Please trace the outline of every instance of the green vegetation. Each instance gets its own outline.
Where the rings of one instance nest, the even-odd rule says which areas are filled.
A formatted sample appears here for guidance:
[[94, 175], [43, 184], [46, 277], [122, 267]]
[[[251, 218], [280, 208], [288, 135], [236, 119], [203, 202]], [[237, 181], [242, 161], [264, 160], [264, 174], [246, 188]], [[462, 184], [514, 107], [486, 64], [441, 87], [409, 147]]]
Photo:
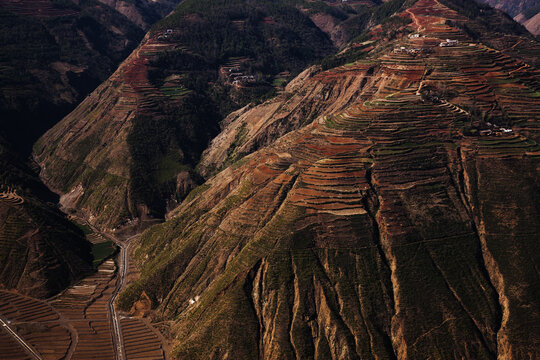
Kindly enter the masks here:
[[175, 175], [182, 171], [190, 171], [199, 160], [200, 155], [213, 135], [217, 133], [217, 122], [219, 118], [214, 106], [204, 97], [193, 93], [187, 95], [181, 99], [179, 104], [171, 107], [164, 106], [165, 115], [158, 117], [139, 115], [133, 121], [133, 128], [128, 137], [128, 143], [133, 161], [131, 167], [131, 196], [134, 201], [146, 204], [155, 216], [160, 217], [164, 215], [166, 200], [171, 196], [180, 200], [187, 194], [176, 194], [176, 182]]
[[80, 224], [80, 223], [76, 221], [72, 221], [83, 233], [85, 236], [90, 234], [94, 232], [93, 231], [90, 227], [89, 225], [85, 224]]
[[396, 13], [413, 5], [417, 0], [390, 0], [383, 3], [375, 9], [373, 16], [373, 20], [377, 23], [379, 23]]
[[116, 302], [117, 308], [122, 311], [126, 311], [126, 312], [130, 310], [133, 303], [139, 299], [141, 295], [143, 290], [139, 282], [135, 282], [130, 284], [127, 288], [120, 293]]
[[116, 252], [117, 248], [116, 244], [111, 241], [104, 241], [104, 242], [93, 244], [92, 249], [93, 261], [93, 265], [95, 269], [104, 261], [110, 257]]

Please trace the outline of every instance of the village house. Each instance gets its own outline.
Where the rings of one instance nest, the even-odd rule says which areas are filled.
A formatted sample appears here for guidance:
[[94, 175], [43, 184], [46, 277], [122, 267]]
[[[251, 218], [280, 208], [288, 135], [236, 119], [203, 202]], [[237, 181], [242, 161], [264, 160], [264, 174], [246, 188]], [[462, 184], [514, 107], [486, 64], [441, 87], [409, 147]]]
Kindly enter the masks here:
[[439, 44], [440, 47], [454, 47], [458, 45], [459, 43], [459, 41], [457, 40], [446, 39], [446, 41]]

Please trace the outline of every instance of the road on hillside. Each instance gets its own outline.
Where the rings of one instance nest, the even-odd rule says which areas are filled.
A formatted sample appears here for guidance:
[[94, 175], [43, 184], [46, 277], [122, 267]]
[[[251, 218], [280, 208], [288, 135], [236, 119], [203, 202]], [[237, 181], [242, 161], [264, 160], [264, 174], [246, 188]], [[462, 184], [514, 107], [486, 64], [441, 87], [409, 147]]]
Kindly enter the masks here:
[[8, 320], [1, 317], [0, 318], [0, 327], [5, 330], [8, 334], [20, 344], [28, 354], [29, 354], [35, 359], [39, 360], [43, 360], [43, 357], [29, 344], [21, 337], [16, 333], [14, 329], [10, 327]]
[[117, 264], [118, 268], [116, 276], [117, 276], [117, 280], [115, 288], [108, 303], [109, 319], [111, 323], [112, 338], [113, 344], [113, 349], [116, 355], [116, 360], [126, 360], [125, 349], [123, 342], [122, 330], [121, 327], [118, 314], [115, 308], [115, 302], [120, 292], [123, 288], [126, 282], [126, 278], [129, 260], [128, 255], [130, 242], [134, 239], [138, 237], [139, 233], [128, 238], [123, 241], [111, 234], [102, 232], [97, 228], [88, 222], [83, 220], [94, 232], [109, 240], [114, 242], [120, 249], [117, 259]]
[[118, 315], [115, 308], [115, 302], [126, 281], [126, 278], [128, 266], [128, 256], [130, 241], [138, 235], [134, 235], [123, 242], [112, 236], [100, 233], [105, 237], [110, 239], [115, 242], [120, 249], [117, 261], [118, 267], [116, 285], [108, 304], [111, 324], [112, 332], [113, 345], [117, 360], [124, 360], [126, 359], [121, 328]]
[[118, 266], [116, 286], [109, 301], [109, 309], [113, 339], [113, 344], [117, 360], [124, 360], [125, 356], [123, 343], [123, 339], [117, 313], [114, 304], [116, 299], [124, 284], [127, 270], [127, 246], [125, 246], [119, 242], [116, 242], [120, 249], [118, 260]]

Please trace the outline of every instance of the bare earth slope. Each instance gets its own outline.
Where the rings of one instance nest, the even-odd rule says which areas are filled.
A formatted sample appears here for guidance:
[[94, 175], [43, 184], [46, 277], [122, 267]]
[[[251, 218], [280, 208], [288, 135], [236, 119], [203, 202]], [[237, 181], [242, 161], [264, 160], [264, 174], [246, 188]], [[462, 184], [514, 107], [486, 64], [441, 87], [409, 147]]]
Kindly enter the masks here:
[[[540, 314], [538, 269], [539, 199], [539, 71], [520, 60], [475, 41], [454, 24], [465, 18], [436, 0], [420, 0], [401, 16], [410, 18], [420, 37], [396, 39], [394, 46], [425, 49], [417, 53], [388, 48], [375, 57], [322, 72], [302, 74], [297, 87], [290, 85], [290, 95], [232, 115], [224, 131], [205, 154], [206, 164], [219, 168], [234, 151], [257, 151], [233, 163], [191, 193], [164, 224], [152, 227], [143, 234], [133, 254], [142, 271], [141, 278], [124, 292], [117, 305], [127, 310], [143, 291], [152, 299], [155, 318], [172, 320], [176, 359], [310, 359], [465, 359], [536, 359], [540, 357]], [[307, 103], [302, 99], [313, 90], [314, 105], [322, 108], [321, 116], [309, 119], [310, 108], [306, 108], [304, 125], [295, 111]], [[460, 39], [456, 46], [438, 47], [445, 39]], [[283, 116], [288, 106], [292, 116]]]

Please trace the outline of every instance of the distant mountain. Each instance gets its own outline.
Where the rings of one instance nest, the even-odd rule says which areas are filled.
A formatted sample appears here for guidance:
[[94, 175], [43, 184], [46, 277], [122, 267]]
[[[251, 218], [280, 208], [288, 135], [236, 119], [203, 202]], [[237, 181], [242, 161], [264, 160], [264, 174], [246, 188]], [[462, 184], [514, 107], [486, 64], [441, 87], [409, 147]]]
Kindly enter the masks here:
[[509, 14], [517, 21], [524, 25], [530, 32], [536, 35], [540, 35], [540, 1], [537, 0], [482, 0], [492, 6], [507, 12]]
[[518, 15], [513, 19], [523, 24], [531, 33], [536, 35], [540, 35], [540, 3], [535, 6], [530, 8], [529, 8]]
[[513, 17], [514, 17], [532, 8], [536, 7], [540, 4], [540, 0], [481, 0], [485, 3], [487, 3], [495, 8], [500, 9], [506, 12]]
[[153, 24], [170, 13], [181, 0], [98, 0], [114, 9], [145, 30], [146, 30]]
[[20, 2], [4, 0], [0, 2], [0, 65], [2, 69], [0, 76], [0, 132], [15, 148], [28, 153], [32, 143], [46, 130], [77, 105], [83, 98], [106, 78], [137, 44], [143, 35], [142, 30], [122, 15], [109, 7], [94, 0], [83, 0], [76, 3], [69, 1], [35, 0]]

